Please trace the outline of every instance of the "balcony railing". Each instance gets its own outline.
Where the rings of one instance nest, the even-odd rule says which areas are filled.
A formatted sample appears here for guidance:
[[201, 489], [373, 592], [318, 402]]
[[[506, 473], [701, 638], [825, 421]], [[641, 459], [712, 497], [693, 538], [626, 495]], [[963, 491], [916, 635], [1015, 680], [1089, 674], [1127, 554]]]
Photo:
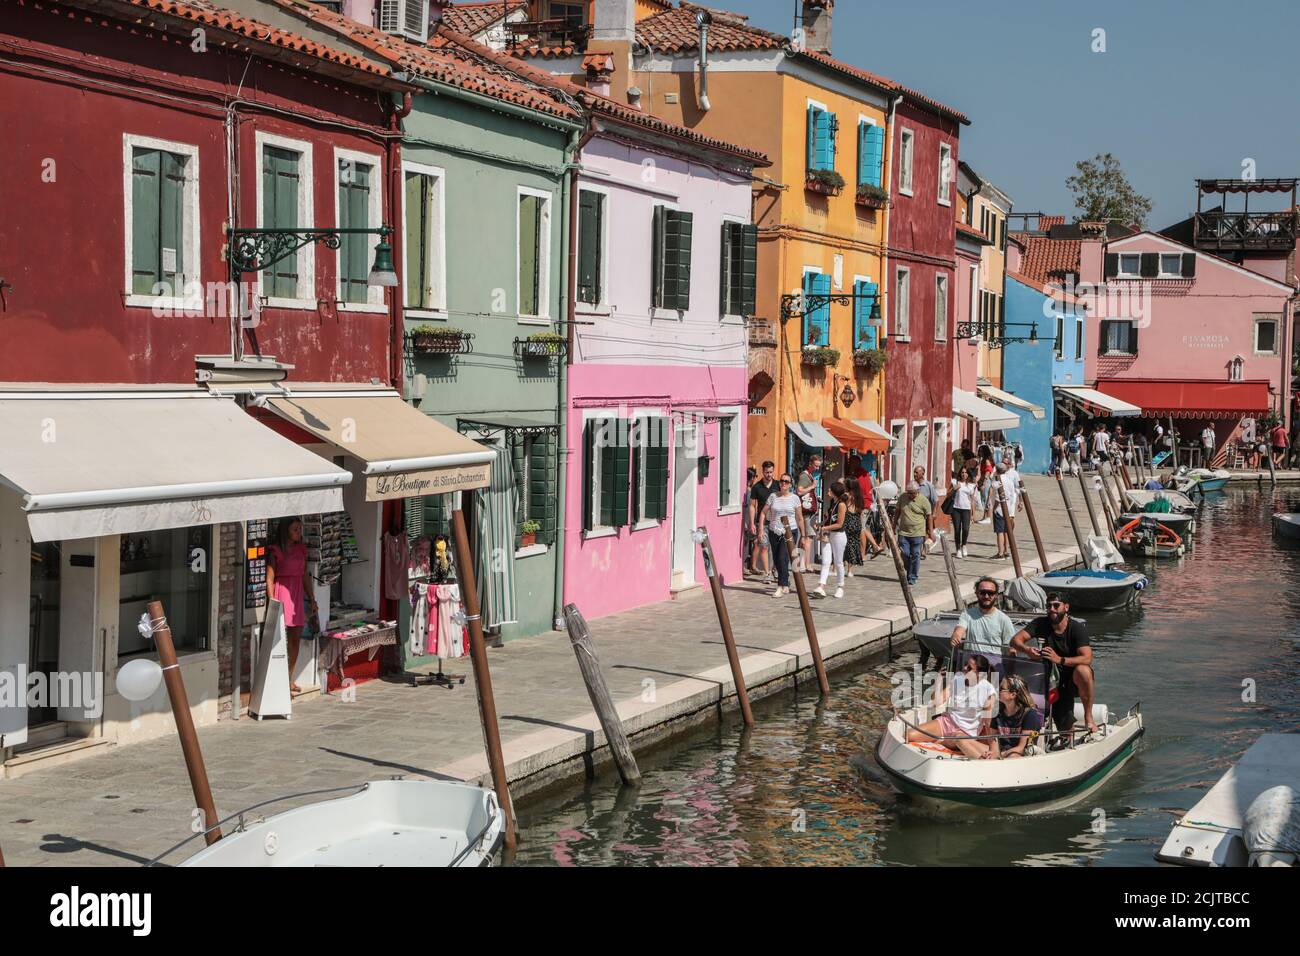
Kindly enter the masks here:
[[1195, 218], [1195, 244], [1198, 248], [1212, 250], [1242, 250], [1287, 251], [1295, 248], [1297, 235], [1297, 215], [1295, 211], [1249, 213], [1216, 211], [1198, 213]]
[[547, 20], [513, 22], [505, 24], [510, 48], [536, 44], [547, 47], [570, 46], [584, 48], [591, 27], [572, 19], [558, 18]]

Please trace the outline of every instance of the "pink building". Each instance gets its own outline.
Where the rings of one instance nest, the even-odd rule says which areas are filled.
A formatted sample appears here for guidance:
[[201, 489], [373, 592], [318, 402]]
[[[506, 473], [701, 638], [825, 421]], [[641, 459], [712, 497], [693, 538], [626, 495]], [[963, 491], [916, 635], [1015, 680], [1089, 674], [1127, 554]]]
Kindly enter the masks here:
[[1224, 462], [1227, 443], [1239, 439], [1243, 423], [1272, 414], [1284, 416], [1289, 403], [1289, 360], [1293, 286], [1157, 233], [1142, 232], [1108, 242], [1084, 237], [1079, 246], [1079, 291], [1098, 320], [1097, 347], [1086, 354], [1085, 376], [1100, 392], [1142, 408], [1142, 417], [1173, 422], [1182, 443], [1197, 443], [1207, 422], [1215, 427], [1216, 463]]
[[582, 148], [577, 203], [574, 319], [568, 375], [564, 601], [574, 603], [590, 618], [658, 601], [705, 582], [705, 572], [694, 530], [708, 530], [720, 574], [727, 580], [740, 580], [747, 412], [746, 317], [753, 313], [757, 232], [751, 224], [751, 174], [755, 165], [768, 165], [763, 155], [714, 141], [605, 100], [595, 100], [597, 134]]

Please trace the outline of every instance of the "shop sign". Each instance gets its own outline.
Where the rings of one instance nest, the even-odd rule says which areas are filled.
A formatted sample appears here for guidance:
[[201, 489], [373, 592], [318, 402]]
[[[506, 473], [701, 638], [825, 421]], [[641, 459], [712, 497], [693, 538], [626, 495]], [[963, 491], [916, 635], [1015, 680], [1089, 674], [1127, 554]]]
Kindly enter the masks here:
[[485, 463], [422, 471], [375, 475], [366, 477], [366, 499], [372, 501], [440, 494], [489, 486], [491, 463]]

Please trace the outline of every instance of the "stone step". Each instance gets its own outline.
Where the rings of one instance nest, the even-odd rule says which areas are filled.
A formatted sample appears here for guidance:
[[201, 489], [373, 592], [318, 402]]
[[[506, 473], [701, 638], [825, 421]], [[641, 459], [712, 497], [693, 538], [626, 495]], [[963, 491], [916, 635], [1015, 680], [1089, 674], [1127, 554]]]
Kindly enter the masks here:
[[88, 755], [90, 751], [109, 745], [110, 741], [106, 738], [64, 738], [49, 744], [13, 755], [3, 765], [3, 776], [7, 779], [15, 779], [33, 771], [46, 769], [76, 760]]

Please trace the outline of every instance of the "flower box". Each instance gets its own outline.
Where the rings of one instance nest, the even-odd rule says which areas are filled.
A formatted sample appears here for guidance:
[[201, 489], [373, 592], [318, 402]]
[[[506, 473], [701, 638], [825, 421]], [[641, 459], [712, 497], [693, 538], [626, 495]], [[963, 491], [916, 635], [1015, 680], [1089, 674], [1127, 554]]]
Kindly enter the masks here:
[[567, 345], [567, 339], [559, 333], [535, 333], [522, 340], [517, 340], [519, 353], [523, 357], [547, 358], [563, 355]]
[[833, 366], [837, 364], [840, 358], [840, 351], [836, 349], [823, 346], [804, 348], [802, 355], [802, 364], [813, 366]]
[[855, 203], [859, 206], [872, 209], [881, 209], [888, 205], [889, 201], [888, 193], [879, 187], [868, 184], [863, 184], [858, 187], [855, 197]]
[[863, 370], [868, 376], [873, 376], [879, 373], [886, 363], [887, 357], [885, 351], [881, 349], [856, 349], [853, 354], [853, 362], [856, 367]]
[[414, 352], [428, 354], [447, 354], [460, 352], [467, 338], [467, 334], [459, 329], [423, 326], [411, 331], [411, 347]]
[[845, 184], [843, 177], [836, 171], [829, 169], [808, 170], [805, 183], [805, 187], [808, 191], [829, 196], [836, 196], [840, 194]]
[[523, 522], [520, 526], [520, 549], [530, 547], [536, 544], [536, 536], [541, 528], [540, 522], [531, 519]]

